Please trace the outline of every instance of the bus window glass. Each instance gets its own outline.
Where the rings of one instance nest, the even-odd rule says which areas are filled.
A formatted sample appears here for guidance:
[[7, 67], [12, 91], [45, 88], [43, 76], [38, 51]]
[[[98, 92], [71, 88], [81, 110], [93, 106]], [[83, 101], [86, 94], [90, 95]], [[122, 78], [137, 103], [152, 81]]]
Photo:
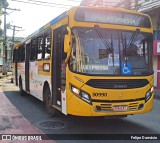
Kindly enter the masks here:
[[[132, 31], [128, 31], [118, 30], [120, 31], [106, 29], [96, 28], [74, 28], [72, 34], [73, 32], [73, 42], [71, 55], [70, 62], [70, 69], [75, 72], [86, 74], [92, 74], [119, 75], [137, 75], [152, 74], [153, 72], [151, 62], [152, 53], [148, 51], [152, 48], [148, 41], [149, 38], [152, 38], [151, 34]], [[125, 71], [125, 66], [128, 66], [128, 71]]]
[[45, 48], [44, 51], [44, 58], [46, 59], [50, 59], [51, 49], [51, 29], [47, 30], [44, 34], [44, 41], [45, 39], [44, 48]]
[[37, 40], [38, 39], [34, 38], [31, 43], [31, 47], [30, 56], [30, 60], [33, 61], [37, 58], [36, 57], [37, 53], [36, 55], [37, 47]]
[[43, 44], [44, 46], [43, 42], [44, 44], [43, 39], [43, 35], [42, 35], [38, 37], [38, 49], [37, 58], [38, 60], [42, 59], [43, 49]]
[[25, 60], [25, 48], [23, 44], [21, 47], [21, 62], [24, 62]]
[[21, 62], [22, 54], [21, 55], [22, 51], [22, 47], [21, 45], [18, 49], [18, 63], [20, 63]]

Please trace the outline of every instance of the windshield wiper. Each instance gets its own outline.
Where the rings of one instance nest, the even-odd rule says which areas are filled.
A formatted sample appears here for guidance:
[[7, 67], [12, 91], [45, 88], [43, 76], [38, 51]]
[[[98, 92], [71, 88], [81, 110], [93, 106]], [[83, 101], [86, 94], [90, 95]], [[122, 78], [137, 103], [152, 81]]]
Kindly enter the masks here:
[[121, 37], [122, 41], [123, 49], [125, 60], [126, 66], [127, 64], [127, 50], [132, 44], [133, 43], [134, 43], [140, 31], [141, 30], [137, 28], [136, 30], [132, 35], [128, 43], [128, 44], [127, 46], [126, 34], [124, 37], [121, 31]]
[[[127, 66], [127, 58], [126, 58], [126, 55], [127, 55], [127, 42], [126, 42], [126, 34], [124, 38], [122, 32], [121, 32], [120, 36], [121, 36], [121, 39], [122, 39], [122, 46], [123, 46], [124, 59]], [[124, 39], [125, 38], [125, 39]]]
[[127, 46], [127, 50], [129, 48], [132, 43], [134, 43], [137, 37], [140, 32], [140, 29], [137, 28], [135, 32], [133, 33]]
[[[110, 43], [108, 39], [104, 39], [103, 35], [102, 35], [102, 33], [100, 32], [99, 27], [98, 25], [93, 26], [95, 27], [95, 30], [101, 40], [104, 44], [105, 46], [109, 51], [111, 51], [111, 52], [113, 51], [112, 43]], [[111, 39], [111, 42], [112, 42], [112, 39]], [[112, 37], [111, 37], [112, 38]]]

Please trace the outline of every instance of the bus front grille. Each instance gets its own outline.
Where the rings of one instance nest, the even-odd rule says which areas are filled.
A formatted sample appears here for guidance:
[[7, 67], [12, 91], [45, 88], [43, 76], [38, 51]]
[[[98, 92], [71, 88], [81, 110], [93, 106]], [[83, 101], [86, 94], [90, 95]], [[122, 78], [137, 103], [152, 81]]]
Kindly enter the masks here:
[[101, 104], [101, 110], [104, 111], [112, 111], [112, 104]]
[[92, 79], [88, 81], [87, 80], [86, 85], [90, 86], [94, 88], [109, 89], [125, 89], [140, 88], [145, 86], [150, 83], [147, 81], [149, 80], [143, 79]]
[[135, 103], [131, 103], [129, 104], [129, 108], [130, 112], [132, 110], [137, 110], [138, 108], [138, 103], [136, 102]]
[[[104, 104], [96, 105], [95, 107], [95, 111], [98, 112], [114, 112], [113, 108], [114, 104], [110, 104], [108, 104], [110, 103]], [[128, 106], [128, 110], [125, 111], [133, 111], [142, 110], [142, 108], [139, 108], [141, 104], [142, 106], [143, 104], [136, 102], [132, 102], [134, 103], [129, 103]]]

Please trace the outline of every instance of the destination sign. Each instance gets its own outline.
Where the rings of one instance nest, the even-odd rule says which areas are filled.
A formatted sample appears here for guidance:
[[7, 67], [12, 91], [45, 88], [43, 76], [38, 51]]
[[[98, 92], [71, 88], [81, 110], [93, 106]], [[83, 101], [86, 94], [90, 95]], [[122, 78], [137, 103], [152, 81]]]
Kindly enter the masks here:
[[124, 18], [118, 17], [113, 16], [115, 17], [111, 16], [108, 16], [100, 14], [96, 14], [92, 15], [87, 13], [85, 13], [85, 21], [91, 22], [95, 22], [108, 23], [116, 24], [129, 25], [137, 25], [136, 22], [136, 20], [135, 19], [127, 18], [128, 17]]
[[124, 25], [129, 26], [133, 26], [140, 27], [149, 28], [151, 27], [151, 23], [149, 17], [145, 15], [139, 14], [134, 14], [121, 11], [114, 11], [108, 10], [94, 9], [80, 8], [76, 11], [75, 15], [75, 19], [76, 21], [85, 22], [103, 23], [109, 24]]

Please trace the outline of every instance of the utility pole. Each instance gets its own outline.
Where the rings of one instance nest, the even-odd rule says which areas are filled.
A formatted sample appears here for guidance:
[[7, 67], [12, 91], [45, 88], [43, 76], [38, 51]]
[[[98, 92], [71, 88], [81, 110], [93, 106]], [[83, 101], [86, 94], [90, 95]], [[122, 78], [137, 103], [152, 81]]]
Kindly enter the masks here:
[[6, 52], [7, 44], [7, 39], [6, 32], [7, 34], [6, 21], [6, 17], [7, 13], [6, 10], [9, 9], [7, 10], [21, 11], [19, 9], [7, 8], [8, 7], [4, 5], [3, 7], [4, 11], [3, 10], [4, 18], [4, 32], [3, 47], [3, 60], [2, 73], [3, 75], [7, 74], [7, 62], [6, 64], [7, 60], [7, 56]]
[[[14, 39], [15, 35], [15, 31], [19, 31], [21, 30], [16, 30], [16, 28], [23, 28], [18, 26], [12, 25], [9, 26], [14, 28], [13, 29], [9, 28], [12, 30], [13, 30], [12, 40], [11, 51], [11, 57], [10, 58], [12, 59], [13, 53]], [[10, 62], [12, 63], [14, 61]]]
[[12, 30], [13, 30], [12, 41], [13, 44], [12, 45], [14, 44], [15, 31], [19, 31], [21, 30], [16, 30], [16, 28], [21, 28], [23, 27], [12, 25], [9, 26], [14, 28], [13, 29], [9, 28]]
[[3, 11], [4, 17], [4, 33], [3, 46], [3, 60], [2, 73], [4, 76], [7, 72], [6, 59], [5, 55], [6, 57], [6, 51], [5, 53], [6, 45], [6, 8], [4, 8], [4, 13]]

